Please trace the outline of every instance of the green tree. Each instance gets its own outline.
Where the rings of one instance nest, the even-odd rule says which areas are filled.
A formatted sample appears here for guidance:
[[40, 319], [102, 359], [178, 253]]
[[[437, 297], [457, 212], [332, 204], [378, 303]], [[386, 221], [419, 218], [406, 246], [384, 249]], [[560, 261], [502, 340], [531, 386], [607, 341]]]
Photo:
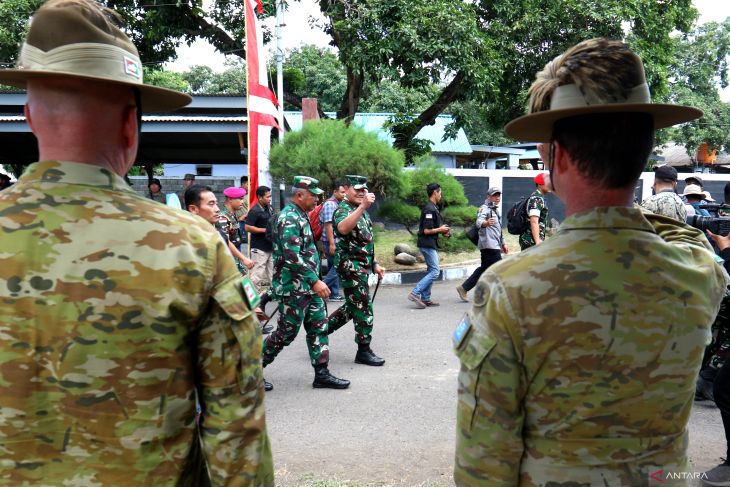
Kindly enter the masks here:
[[303, 75], [303, 83], [296, 87], [285, 88], [299, 97], [310, 97], [317, 98], [319, 108], [323, 111], [335, 111], [340, 101], [346, 86], [345, 70], [335, 54], [329, 50], [312, 45], [305, 45], [287, 52], [285, 65], [293, 70], [297, 70]]
[[[607, 0], [599, 3], [594, 0], [480, 0], [473, 2], [454, 0], [397, 0], [386, 2], [371, 0], [320, 0], [321, 9], [330, 22], [326, 29], [332, 37], [347, 75], [347, 84], [338, 113], [338, 118], [351, 119], [364, 95], [366, 80], [392, 80], [406, 87], [423, 87], [430, 83], [438, 84], [440, 90], [423, 111], [400, 119], [392, 127], [396, 148], [406, 149], [419, 130], [429, 124], [454, 101], [471, 102], [481, 104], [485, 129], [479, 132], [487, 135], [501, 129], [506, 122], [524, 112], [526, 92], [536, 73], [549, 60], [580, 40], [600, 36], [626, 39], [645, 59], [648, 81], [656, 97], [667, 94], [668, 65], [671, 60], [671, 32], [687, 32], [698, 14], [689, 0]], [[458, 126], [468, 125], [462, 115], [470, 112], [453, 111]]]
[[419, 113], [427, 108], [439, 91], [438, 85], [431, 83], [417, 88], [403, 87], [399, 83], [386, 79], [376, 83], [371, 81], [365, 83], [363, 97], [360, 111], [364, 112], [406, 114]]
[[671, 84], [668, 101], [698, 107], [704, 111], [704, 116], [700, 119], [671, 129], [668, 137], [686, 148], [687, 152], [693, 160], [699, 146], [706, 142], [710, 150], [727, 150], [730, 146], [730, 104], [721, 101], [718, 89], [727, 87], [729, 82], [728, 75], [730, 60], [730, 17], [721, 23], [711, 22], [702, 25], [688, 34], [675, 38], [674, 50], [675, 58], [669, 69]]
[[160, 69], [156, 69], [144, 68], [144, 78], [146, 83], [160, 87], [171, 89], [184, 92], [190, 92], [190, 85], [185, 79], [183, 74], [172, 71], [168, 71]]
[[395, 81], [408, 88], [423, 88], [432, 83], [442, 85], [437, 95], [431, 99], [428, 107], [417, 116], [394, 123], [391, 130], [395, 139], [394, 147], [405, 149], [421, 128], [430, 123], [455, 99], [463, 85], [469, 85], [481, 93], [488, 93], [496, 88], [495, 70], [486, 68], [499, 63], [499, 57], [493, 48], [493, 43], [479, 29], [473, 5], [459, 0], [396, 0], [385, 2], [370, 0], [356, 0], [345, 2], [334, 0], [320, 0], [321, 9], [331, 22], [326, 29], [331, 35], [347, 74], [347, 87], [338, 110], [338, 118], [351, 120], [359, 106], [366, 80], [377, 81], [384, 79]]
[[378, 139], [377, 135], [357, 127], [349, 127], [342, 121], [331, 120], [307, 121], [300, 131], [286, 133], [283, 143], [272, 146], [270, 153], [270, 172], [273, 178], [289, 181], [293, 175], [299, 174], [312, 176], [319, 180], [323, 187], [331, 188], [334, 182], [346, 174], [359, 174], [369, 177], [369, 189], [383, 196], [400, 197], [404, 190], [404, 182], [401, 173], [404, 161], [401, 153]]
[[492, 127], [500, 129], [510, 120], [524, 114], [528, 89], [538, 72], [550, 60], [572, 45], [585, 39], [594, 37], [625, 38], [644, 60], [649, 86], [655, 97], [664, 95], [667, 91], [667, 66], [671, 62], [672, 42], [670, 34], [675, 31], [687, 32], [698, 14], [689, 0], [668, 0], [660, 2], [649, 0], [607, 0], [600, 2], [589, 0], [527, 0], [515, 4], [507, 0], [494, 1], [480, 0], [477, 5], [480, 22], [488, 36], [497, 43], [505, 67], [500, 78], [498, 97], [488, 100], [485, 120]]
[[37, 9], [43, 0], [3, 0], [0, 4], [0, 18], [4, 20], [0, 24], [0, 67], [8, 67], [12, 66], [19, 50], [19, 48], [27, 30], [30, 13]]

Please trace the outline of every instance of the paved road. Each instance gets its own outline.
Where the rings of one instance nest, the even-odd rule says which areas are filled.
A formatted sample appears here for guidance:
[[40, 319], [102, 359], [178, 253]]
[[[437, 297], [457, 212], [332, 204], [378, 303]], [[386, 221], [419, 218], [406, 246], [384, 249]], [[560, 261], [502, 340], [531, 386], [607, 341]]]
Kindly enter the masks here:
[[[451, 350], [451, 331], [469, 305], [459, 301], [454, 290], [455, 282], [442, 282], [435, 285], [432, 298], [441, 302], [441, 307], [418, 310], [405, 300], [409, 287], [381, 287], [376, 299], [373, 350], [387, 360], [381, 368], [353, 364], [356, 347], [352, 325], [347, 325], [330, 338], [330, 370], [336, 375], [353, 381], [346, 391], [316, 390], [312, 388], [313, 370], [309, 363], [303, 332], [264, 372], [276, 389], [267, 395], [267, 422], [272, 441], [278, 486], [301, 485], [313, 480], [336, 480], [399, 486], [450, 486], [453, 464], [457, 361]], [[719, 463], [719, 457], [724, 455], [724, 434], [717, 409], [708, 402], [696, 403], [691, 420], [691, 455], [695, 471], [703, 471]]]

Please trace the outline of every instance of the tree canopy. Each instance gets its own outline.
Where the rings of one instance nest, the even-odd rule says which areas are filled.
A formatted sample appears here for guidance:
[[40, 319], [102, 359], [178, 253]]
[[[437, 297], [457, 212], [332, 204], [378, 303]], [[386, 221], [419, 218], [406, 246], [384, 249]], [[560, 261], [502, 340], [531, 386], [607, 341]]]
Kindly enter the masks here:
[[704, 111], [703, 118], [672, 129], [670, 136], [673, 140], [687, 149], [688, 154], [693, 157], [700, 145], [706, 142], [710, 150], [727, 150], [730, 146], [730, 103], [724, 102], [720, 99], [718, 88], [725, 88], [729, 85], [730, 43], [730, 17], [721, 23], [711, 22], [700, 26], [691, 32], [674, 40], [675, 59], [669, 66], [671, 89], [667, 97], [669, 101], [698, 107]]
[[[323, 109], [336, 111], [338, 118], [350, 120], [358, 110], [394, 111], [396, 115], [391, 124], [395, 147], [417, 154], [419, 147], [413, 141], [418, 131], [446, 111], [455, 116], [455, 127], [464, 127], [475, 142], [503, 141], [501, 129], [507, 121], [524, 112], [527, 87], [546, 62], [580, 40], [598, 36], [625, 39], [643, 58], [653, 98], [696, 103], [707, 110], [707, 118], [676, 133], [690, 149], [703, 138], [722, 148], [721, 119], [726, 119], [726, 106], [711, 99], [705, 88], [727, 83], [727, 22], [692, 31], [697, 13], [690, 0], [475, 0], [469, 3], [462, 0], [318, 0], [319, 7], [328, 20], [323, 29], [331, 35], [336, 55], [307, 45], [289, 55], [285, 99], [288, 106], [301, 107], [301, 96], [317, 96]], [[101, 0], [119, 12], [153, 81], [168, 86], [182, 86], [178, 77], [151, 72], [162, 63], [174, 59], [178, 46], [203, 38], [220, 52], [245, 58], [243, 4], [240, 0], [188, 0], [170, 1]], [[0, 63], [13, 64], [30, 16], [43, 0], [1, 0], [0, 5]], [[240, 87], [243, 69], [231, 67], [230, 78], [216, 78], [202, 68], [182, 76], [193, 93], [229, 92], [228, 82]], [[274, 0], [263, 0], [266, 16], [274, 15]]]
[[392, 148], [389, 144], [378, 139], [377, 135], [355, 126], [348, 126], [342, 121], [332, 120], [306, 121], [301, 131], [286, 133], [283, 143], [272, 146], [269, 156], [270, 160], [270, 173], [273, 178], [289, 181], [293, 175], [307, 175], [318, 179], [323, 188], [332, 188], [334, 182], [346, 174], [359, 174], [368, 177], [370, 190], [383, 196], [398, 197], [402, 195], [405, 188], [401, 173], [404, 161], [402, 153]]

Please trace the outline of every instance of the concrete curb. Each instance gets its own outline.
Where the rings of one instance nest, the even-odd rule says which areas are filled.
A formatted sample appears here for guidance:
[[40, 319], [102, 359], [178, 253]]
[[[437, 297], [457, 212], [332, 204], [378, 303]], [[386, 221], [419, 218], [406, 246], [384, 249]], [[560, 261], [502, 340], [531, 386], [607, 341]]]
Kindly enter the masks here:
[[[416, 271], [392, 272], [386, 272], [382, 284], [393, 285], [415, 284], [423, 278], [428, 273], [424, 270]], [[442, 268], [437, 281], [458, 280], [464, 280], [479, 267], [479, 264], [464, 265]], [[377, 279], [375, 275], [370, 275], [370, 285], [376, 284]]]

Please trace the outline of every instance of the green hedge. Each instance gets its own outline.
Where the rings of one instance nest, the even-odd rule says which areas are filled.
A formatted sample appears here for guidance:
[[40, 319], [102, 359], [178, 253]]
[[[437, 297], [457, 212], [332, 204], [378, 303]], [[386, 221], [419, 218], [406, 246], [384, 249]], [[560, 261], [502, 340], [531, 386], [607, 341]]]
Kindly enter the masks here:
[[413, 227], [417, 227], [420, 216], [420, 209], [412, 205], [396, 200], [386, 200], [378, 207], [378, 216], [394, 223], [398, 223], [404, 225], [409, 232], [413, 233]]
[[479, 208], [471, 205], [465, 206], [449, 206], [442, 211], [442, 215], [445, 222], [450, 226], [455, 227], [459, 226], [464, 227], [469, 227], [475, 223]]

